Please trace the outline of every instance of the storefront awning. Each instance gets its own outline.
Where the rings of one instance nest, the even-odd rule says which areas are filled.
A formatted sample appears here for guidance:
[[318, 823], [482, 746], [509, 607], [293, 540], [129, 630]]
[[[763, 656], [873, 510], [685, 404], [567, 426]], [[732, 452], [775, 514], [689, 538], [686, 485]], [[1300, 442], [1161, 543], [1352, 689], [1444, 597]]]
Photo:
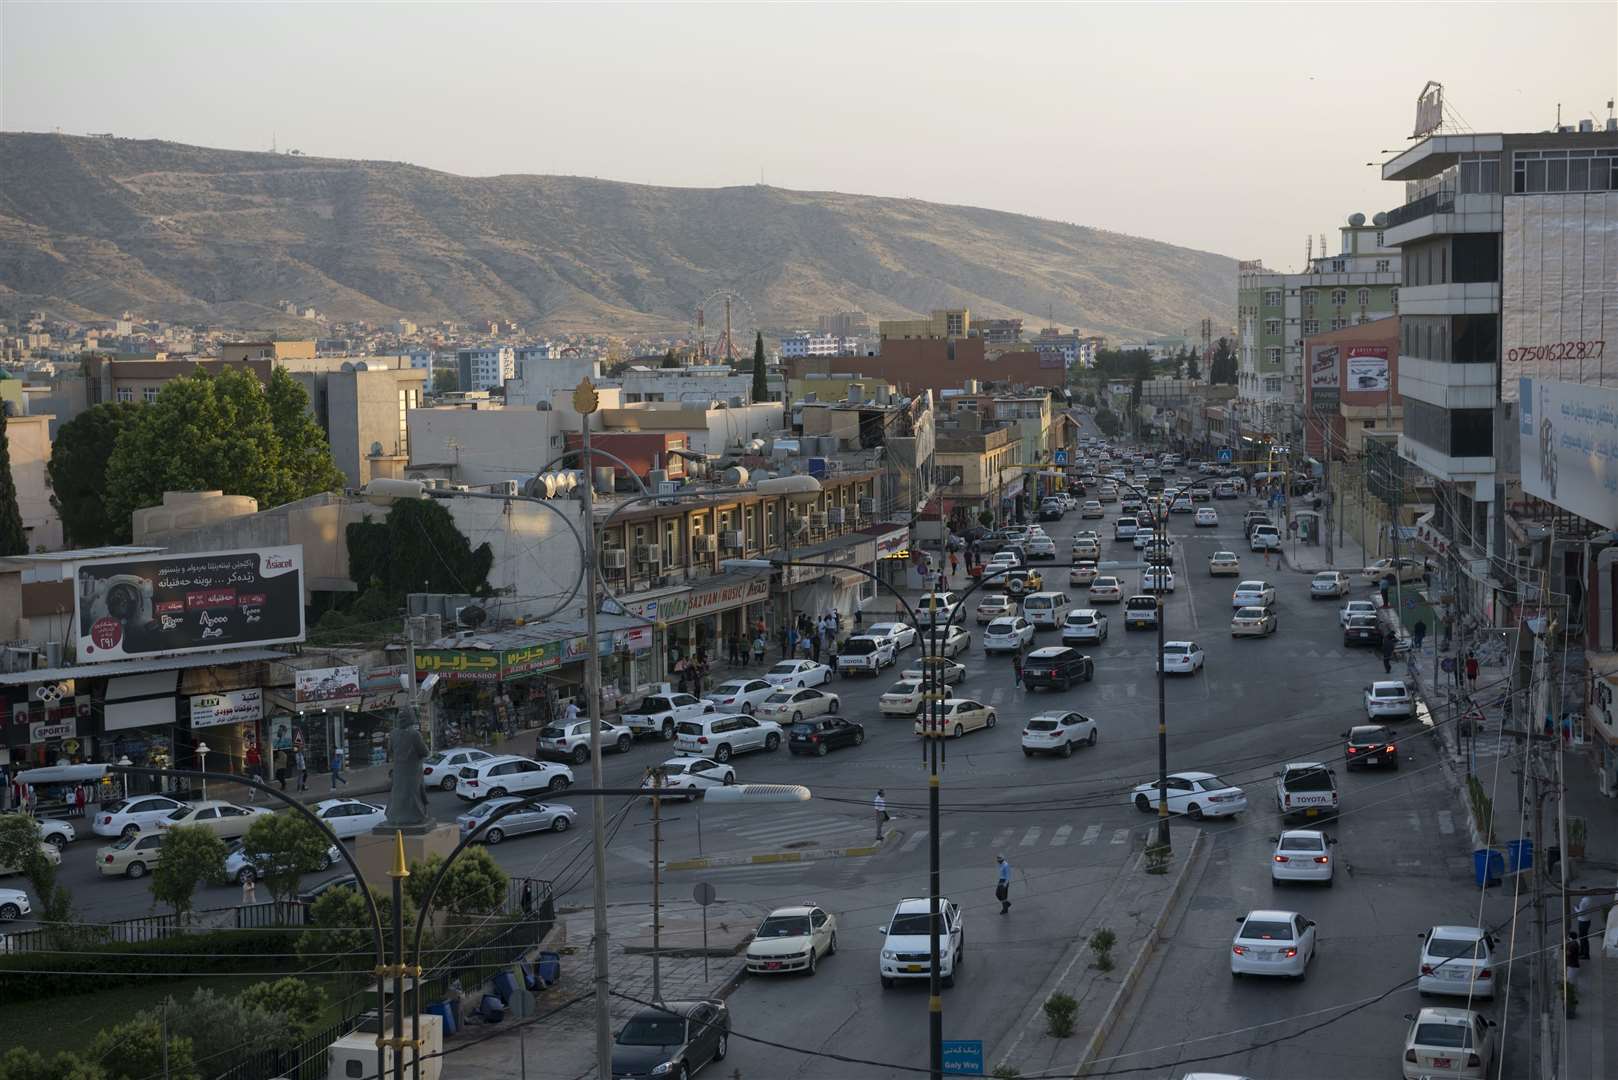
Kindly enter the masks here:
[[153, 672], [174, 671], [219, 665], [271, 661], [283, 662], [293, 658], [290, 654], [273, 649], [250, 648], [212, 653], [198, 653], [138, 660], [120, 660], [17, 672], [0, 673], [0, 686], [12, 686], [80, 679], [134, 675]]

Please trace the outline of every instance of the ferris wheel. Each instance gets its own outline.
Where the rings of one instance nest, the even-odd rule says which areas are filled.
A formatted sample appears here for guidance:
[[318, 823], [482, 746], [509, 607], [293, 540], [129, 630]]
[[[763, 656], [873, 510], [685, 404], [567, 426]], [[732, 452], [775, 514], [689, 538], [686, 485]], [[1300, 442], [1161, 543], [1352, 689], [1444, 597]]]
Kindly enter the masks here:
[[[724, 362], [731, 363], [751, 355], [751, 344], [748, 339], [754, 337], [759, 327], [758, 321], [745, 298], [732, 290], [715, 290], [704, 297], [695, 310], [692, 334], [696, 350], [696, 363]], [[710, 321], [715, 336], [710, 342]]]

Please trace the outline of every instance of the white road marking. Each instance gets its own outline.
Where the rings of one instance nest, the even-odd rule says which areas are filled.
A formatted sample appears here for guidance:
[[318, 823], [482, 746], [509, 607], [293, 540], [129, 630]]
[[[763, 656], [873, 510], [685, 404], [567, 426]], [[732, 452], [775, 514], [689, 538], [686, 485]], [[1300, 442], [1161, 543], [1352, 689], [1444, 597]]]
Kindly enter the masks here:
[[1418, 813], [1414, 812], [1407, 813], [1407, 820], [1412, 830], [1417, 832], [1421, 831], [1422, 827], [1421, 819]]
[[1101, 833], [1102, 829], [1099, 825], [1092, 824], [1086, 828], [1081, 841], [1081, 845], [1089, 845], [1094, 843]]
[[1126, 843], [1128, 839], [1130, 830], [1126, 829], [1118, 829], [1113, 832], [1110, 843], [1113, 845], [1121, 845]]
[[956, 835], [956, 830], [945, 830], [939, 834], [939, 843], [941, 847], [949, 843]]
[[916, 831], [907, 838], [901, 846], [900, 852], [909, 852], [914, 851], [929, 834], [929, 830], [922, 829]]
[[1029, 847], [1034, 846], [1037, 842], [1041, 832], [1041, 828], [1037, 826], [1032, 826], [1028, 828], [1018, 846], [1025, 847]]
[[1004, 829], [997, 833], [991, 842], [991, 846], [998, 851], [1004, 848], [1010, 841], [1015, 833], [1015, 829]]
[[1441, 834], [1450, 835], [1454, 833], [1455, 827], [1452, 813], [1448, 811], [1438, 811], [1437, 816]]
[[1072, 831], [1072, 825], [1063, 825], [1058, 828], [1052, 838], [1051, 846], [1063, 846], [1067, 843]]
[[962, 847], [966, 849], [975, 848], [978, 844], [980, 836], [978, 832], [974, 831], [968, 834], [963, 842]]
[[992, 706], [999, 706], [1002, 702], [1006, 692], [1005, 686], [995, 687], [988, 703]]

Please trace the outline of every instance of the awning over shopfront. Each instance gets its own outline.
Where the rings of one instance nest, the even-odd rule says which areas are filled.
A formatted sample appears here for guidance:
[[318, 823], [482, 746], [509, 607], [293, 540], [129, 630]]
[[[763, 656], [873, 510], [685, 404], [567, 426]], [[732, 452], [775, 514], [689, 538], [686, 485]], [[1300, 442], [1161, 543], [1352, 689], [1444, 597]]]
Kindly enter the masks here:
[[105, 662], [14, 672], [0, 673], [0, 686], [13, 686], [81, 679], [137, 675], [146, 673], [184, 670], [217, 665], [270, 661], [283, 662], [291, 658], [287, 653], [272, 649], [249, 648], [137, 660], [114, 660]]
[[[827, 565], [869, 568], [874, 564], [876, 556], [876, 541], [866, 534], [856, 533], [800, 548], [796, 546], [790, 551], [793, 563], [805, 562], [818, 565], [796, 565], [784, 567], [782, 571], [783, 586], [793, 588], [826, 576], [833, 572]], [[863, 575], [849, 574], [857, 578]]]
[[[416, 650], [416, 672], [418, 680], [435, 673], [446, 682], [491, 683], [538, 675], [584, 659], [592, 646], [583, 618], [570, 618], [451, 639], [441, 639], [436, 647]], [[651, 647], [651, 633], [645, 619], [631, 615], [599, 614], [597, 620], [598, 636], [593, 644], [602, 656], [622, 648], [640, 652]]]

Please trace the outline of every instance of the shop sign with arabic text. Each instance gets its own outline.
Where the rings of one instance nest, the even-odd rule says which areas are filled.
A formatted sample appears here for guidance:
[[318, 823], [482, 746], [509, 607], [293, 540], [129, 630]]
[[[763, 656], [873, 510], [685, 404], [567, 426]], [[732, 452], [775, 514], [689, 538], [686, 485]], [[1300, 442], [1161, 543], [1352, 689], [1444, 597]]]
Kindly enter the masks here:
[[448, 681], [497, 681], [501, 674], [499, 654], [494, 652], [462, 650], [417, 650], [415, 660], [416, 669], [419, 677], [435, 674]]

